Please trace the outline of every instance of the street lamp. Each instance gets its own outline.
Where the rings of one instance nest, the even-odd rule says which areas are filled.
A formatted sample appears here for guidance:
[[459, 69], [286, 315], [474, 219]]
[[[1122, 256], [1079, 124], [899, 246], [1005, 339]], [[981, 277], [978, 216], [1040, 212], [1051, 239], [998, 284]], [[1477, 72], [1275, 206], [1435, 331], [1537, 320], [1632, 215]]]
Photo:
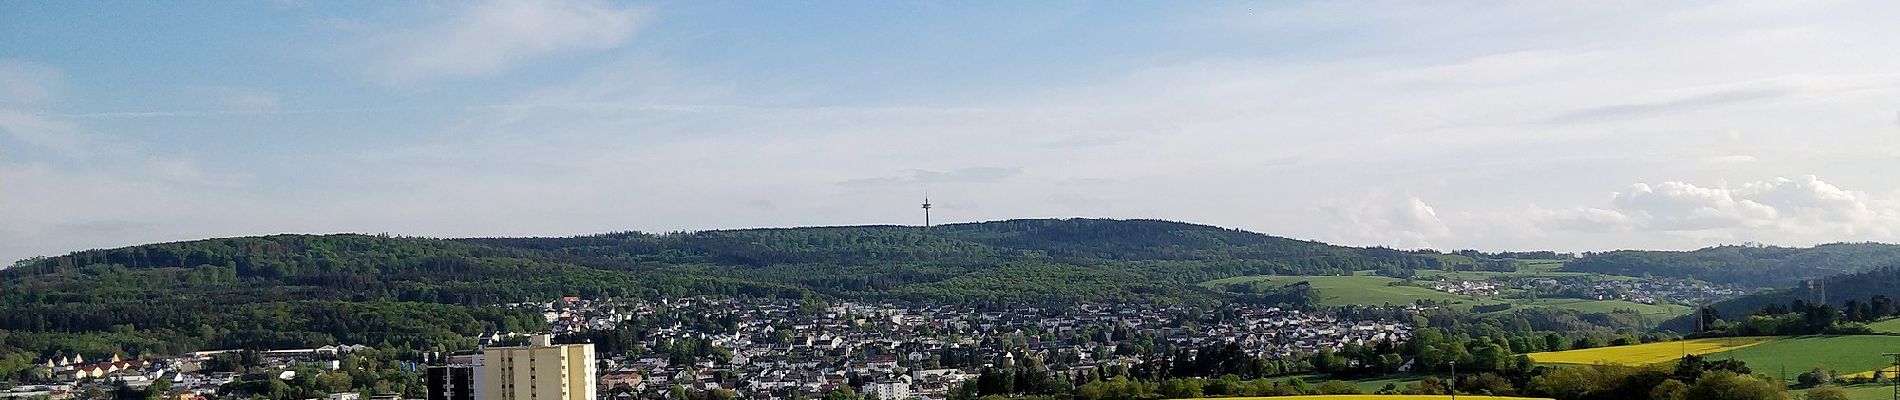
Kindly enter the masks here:
[[1456, 381], [1457, 377], [1456, 370], [1456, 360], [1450, 362], [1451, 372], [1451, 380], [1448, 386], [1448, 390], [1451, 400], [1456, 400]]

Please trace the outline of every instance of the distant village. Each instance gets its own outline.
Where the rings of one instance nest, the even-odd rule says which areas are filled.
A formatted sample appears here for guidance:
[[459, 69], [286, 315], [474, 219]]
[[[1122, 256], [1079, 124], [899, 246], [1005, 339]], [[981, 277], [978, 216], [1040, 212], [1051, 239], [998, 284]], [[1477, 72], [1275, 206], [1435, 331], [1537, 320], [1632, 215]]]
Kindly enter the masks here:
[[1585, 276], [1501, 276], [1479, 280], [1469, 280], [1445, 278], [1429, 283], [1429, 288], [1453, 294], [1475, 296], [1499, 296], [1507, 290], [1516, 289], [1535, 296], [1604, 300], [1620, 300], [1649, 305], [1669, 304], [1686, 305], [1707, 304], [1748, 294], [1742, 287], [1718, 285], [1695, 280], [1678, 278], [1628, 279], [1603, 279]]
[[[1280, 357], [1409, 338], [1413, 327], [1399, 321], [1342, 319], [1333, 315], [1262, 306], [1234, 305], [1198, 310], [1180, 306], [1123, 304], [1086, 304], [1057, 309], [1029, 307], [987, 310], [964, 306], [894, 303], [817, 303], [788, 300], [697, 297], [657, 300], [567, 298], [545, 303], [513, 305], [541, 308], [554, 334], [567, 341], [584, 340], [591, 334], [616, 329], [639, 331], [634, 343], [597, 343], [597, 388], [601, 399], [665, 398], [675, 387], [696, 390], [730, 389], [742, 398], [790, 398], [792, 393], [815, 394], [845, 387], [881, 399], [943, 399], [960, 384], [988, 366], [1037, 365], [1057, 373], [1076, 373], [1111, 365], [1132, 365], [1144, 351], [1232, 343], [1257, 356]], [[17, 387], [2, 393], [0, 397], [68, 398], [82, 385], [111, 383], [140, 387], [163, 378], [181, 392], [180, 400], [214, 397], [218, 386], [238, 378], [232, 373], [200, 373], [203, 363], [226, 350], [199, 352], [167, 359], [123, 360], [109, 354], [94, 362], [79, 355], [57, 355], [45, 363], [60, 374], [61, 384]], [[287, 349], [262, 352], [266, 363], [287, 374], [290, 366], [336, 369], [338, 356], [364, 348], [360, 346], [328, 346], [311, 349]], [[494, 332], [475, 339], [484, 346], [507, 346], [526, 334]], [[432, 363], [479, 367], [483, 361], [477, 353], [443, 356]], [[332, 394], [328, 400], [359, 400], [357, 393]]]

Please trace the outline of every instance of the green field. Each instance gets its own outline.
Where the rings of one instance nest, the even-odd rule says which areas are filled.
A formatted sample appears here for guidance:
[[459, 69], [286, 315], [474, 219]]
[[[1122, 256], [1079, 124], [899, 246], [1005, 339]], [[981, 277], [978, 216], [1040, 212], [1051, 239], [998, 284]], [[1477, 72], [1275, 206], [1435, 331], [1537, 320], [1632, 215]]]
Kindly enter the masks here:
[[[1409, 384], [1423, 380], [1425, 375], [1413, 373], [1400, 373], [1370, 378], [1343, 381], [1366, 393], [1372, 393], [1381, 389], [1387, 384], [1392, 384], [1400, 388], [1404, 387]], [[1287, 375], [1273, 378], [1282, 380], [1294, 378], [1298, 378], [1310, 385], [1316, 385], [1335, 379], [1323, 374], [1300, 374], [1296, 375]], [[1440, 376], [1442, 380], [1446, 376]]]
[[1416, 286], [1394, 286], [1390, 284], [1403, 280], [1381, 276], [1357, 275], [1353, 276], [1251, 276], [1235, 277], [1203, 282], [1202, 286], [1214, 288], [1230, 284], [1264, 281], [1279, 284], [1292, 284], [1304, 281], [1319, 289], [1323, 298], [1319, 303], [1326, 306], [1404, 304], [1410, 304], [1419, 299], [1458, 302], [1474, 302], [1473, 297], [1456, 295]]
[[1873, 323], [1868, 325], [1869, 328], [1877, 332], [1887, 333], [1900, 334], [1900, 318], [1895, 318]]
[[[1321, 291], [1322, 298], [1318, 303], [1323, 306], [1409, 304], [1421, 299], [1454, 303], [1458, 309], [1478, 304], [1514, 303], [1519, 307], [1547, 307], [1568, 309], [1591, 313], [1605, 313], [1621, 309], [1632, 310], [1659, 321], [1686, 314], [1690, 311], [1689, 307], [1674, 305], [1650, 305], [1618, 300], [1601, 300], [1549, 298], [1535, 300], [1507, 299], [1493, 296], [1481, 298], [1447, 293], [1416, 285], [1428, 285], [1431, 281], [1423, 280], [1415, 281], [1415, 285], [1403, 285], [1401, 279], [1372, 275], [1366, 270], [1351, 276], [1247, 276], [1226, 278], [1204, 282], [1200, 286], [1216, 289], [1229, 284], [1256, 282], [1269, 282], [1283, 286], [1305, 281]], [[1522, 270], [1517, 272], [1481, 272], [1462, 271], [1454, 273], [1466, 279], [1481, 279], [1485, 277], [1505, 275], [1528, 275], [1540, 272]], [[1433, 279], [1438, 276], [1450, 276], [1453, 272], [1434, 270], [1417, 270], [1422, 279]], [[1586, 275], [1582, 273], [1556, 272], [1555, 274]], [[1622, 278], [1598, 274], [1605, 279]]]
[[[1387, 376], [1374, 379], [1367, 379], [1347, 381], [1356, 388], [1367, 393], [1372, 393], [1378, 391], [1388, 384], [1392, 384], [1400, 388], [1402, 388], [1410, 384], [1423, 380], [1425, 376], [1413, 374], [1400, 374]], [[1318, 383], [1324, 381], [1314, 381], [1311, 383]]]
[[[1893, 387], [1885, 384], [1873, 384], [1865, 385], [1845, 386], [1841, 388], [1848, 394], [1848, 398], [1854, 400], [1889, 400], [1894, 398], [1894, 391]], [[1808, 390], [1795, 390], [1794, 393], [1804, 395]]]
[[1725, 352], [1710, 354], [1709, 358], [1720, 359], [1732, 358], [1744, 361], [1755, 373], [1778, 377], [1785, 369], [1788, 379], [1792, 380], [1797, 374], [1817, 368], [1833, 370], [1840, 374], [1847, 374], [1878, 369], [1890, 365], [1892, 357], [1882, 357], [1881, 353], [1900, 352], [1900, 336], [1870, 335], [1855, 336], [1806, 336], [1774, 341]]
[[1644, 304], [1620, 300], [1596, 300], [1557, 298], [1547, 298], [1533, 301], [1525, 300], [1516, 301], [1521, 306], [1528, 306], [1549, 307], [1569, 309], [1590, 313], [1606, 313], [1621, 309], [1631, 310], [1657, 320], [1662, 320], [1687, 314], [1693, 309], [1690, 307], [1672, 304], [1656, 305]]

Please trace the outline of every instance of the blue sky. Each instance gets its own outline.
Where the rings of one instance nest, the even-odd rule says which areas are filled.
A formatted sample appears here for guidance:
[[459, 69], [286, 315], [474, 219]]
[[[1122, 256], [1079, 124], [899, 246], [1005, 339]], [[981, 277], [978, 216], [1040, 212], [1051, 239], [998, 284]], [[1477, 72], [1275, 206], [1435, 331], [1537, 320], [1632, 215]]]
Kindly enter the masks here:
[[1889, 42], [1900, 35], [1900, 5], [1888, 2], [1539, 2], [1531, 3], [1391, 2], [319, 2], [22, 2], [0, 8], [0, 260], [160, 241], [287, 232], [381, 232], [433, 236], [564, 235], [619, 230], [663, 231], [768, 226], [917, 223], [917, 198], [929, 188], [941, 221], [1073, 216], [1178, 219], [1343, 244], [1492, 249], [1688, 248], [1742, 241], [1798, 245], [1837, 241], [1900, 241], [1900, 182], [1888, 173], [1900, 162], [1900, 64]]

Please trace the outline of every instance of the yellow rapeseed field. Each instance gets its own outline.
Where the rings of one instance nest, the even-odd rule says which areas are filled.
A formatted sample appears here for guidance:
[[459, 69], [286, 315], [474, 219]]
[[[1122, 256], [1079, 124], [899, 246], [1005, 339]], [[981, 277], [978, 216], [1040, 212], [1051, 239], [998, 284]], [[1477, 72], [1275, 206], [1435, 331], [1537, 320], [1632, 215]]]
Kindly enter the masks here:
[[[1379, 395], [1360, 394], [1356, 395], [1318, 395], [1296, 396], [1261, 397], [1219, 398], [1223, 400], [1448, 400], [1452, 397], [1445, 395]], [[1457, 399], [1484, 400], [1551, 400], [1536, 398], [1512, 397], [1464, 395], [1459, 395]]]
[[[1883, 377], [1890, 378], [1900, 374], [1900, 367], [1888, 367], [1879, 371], [1883, 371], [1881, 375]], [[1869, 378], [1873, 377], [1876, 371], [1875, 370], [1872, 370], [1846, 375], [1845, 378]]]
[[1540, 363], [1645, 365], [1676, 360], [1682, 357], [1684, 352], [1699, 355], [1727, 351], [1755, 345], [1778, 339], [1774, 337], [1741, 337], [1739, 338], [1713, 338], [1608, 347], [1528, 354], [1532, 360]]

